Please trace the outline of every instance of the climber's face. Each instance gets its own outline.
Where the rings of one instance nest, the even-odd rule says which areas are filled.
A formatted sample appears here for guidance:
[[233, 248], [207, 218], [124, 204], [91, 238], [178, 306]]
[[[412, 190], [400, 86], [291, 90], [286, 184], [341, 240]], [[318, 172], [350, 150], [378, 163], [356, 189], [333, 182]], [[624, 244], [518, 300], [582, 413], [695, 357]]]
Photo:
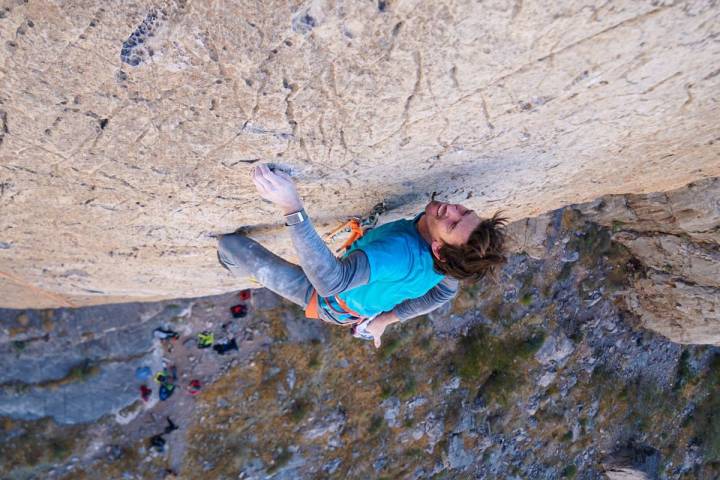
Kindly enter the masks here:
[[459, 204], [449, 204], [432, 200], [425, 208], [426, 219], [429, 233], [432, 239], [432, 248], [434, 252], [444, 244], [457, 245], [461, 245], [467, 242], [473, 230], [480, 224], [481, 220], [479, 216], [473, 211]]

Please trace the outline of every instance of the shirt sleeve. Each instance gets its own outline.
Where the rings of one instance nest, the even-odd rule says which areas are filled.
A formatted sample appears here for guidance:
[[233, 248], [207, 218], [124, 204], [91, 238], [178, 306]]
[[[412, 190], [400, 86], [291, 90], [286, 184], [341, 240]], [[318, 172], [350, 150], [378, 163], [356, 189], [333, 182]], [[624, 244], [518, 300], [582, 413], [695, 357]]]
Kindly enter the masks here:
[[426, 314], [438, 308], [449, 301], [456, 296], [459, 289], [459, 280], [446, 276], [443, 280], [421, 297], [404, 301], [395, 307], [393, 311], [402, 322], [418, 316]]
[[328, 297], [368, 283], [371, 272], [367, 256], [361, 251], [354, 251], [342, 259], [336, 258], [317, 233], [310, 219], [308, 218], [301, 223], [288, 227], [299, 261], [300, 265], [308, 279], [321, 297]]

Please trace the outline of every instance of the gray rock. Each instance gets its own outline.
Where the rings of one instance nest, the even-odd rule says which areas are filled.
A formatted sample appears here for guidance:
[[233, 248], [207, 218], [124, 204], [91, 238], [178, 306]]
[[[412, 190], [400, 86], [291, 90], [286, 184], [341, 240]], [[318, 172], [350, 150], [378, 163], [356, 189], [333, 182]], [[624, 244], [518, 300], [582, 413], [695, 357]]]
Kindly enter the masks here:
[[555, 371], [548, 371], [543, 374], [537, 381], [537, 385], [543, 388], [545, 388], [549, 386], [554, 380], [556, 376], [557, 375]]
[[111, 412], [117, 411], [140, 399], [136, 384], [131, 380], [134, 369], [146, 362], [142, 358], [126, 364], [118, 363], [105, 364], [89, 378], [65, 384], [55, 390], [38, 386], [30, 386], [22, 390], [10, 392], [7, 388], [0, 393], [0, 415], [29, 420], [50, 416], [60, 423], [70, 424], [94, 421]]
[[292, 390], [294, 387], [296, 380], [295, 370], [294, 369], [290, 369], [287, 374], [286, 379], [287, 384], [289, 389]]
[[428, 402], [427, 398], [423, 397], [417, 397], [407, 402], [406, 409], [410, 412], [414, 411], [417, 408], [423, 405], [424, 405]]
[[528, 415], [531, 416], [535, 415], [535, 414], [538, 410], [540, 406], [540, 402], [539, 397], [535, 396], [532, 396], [528, 401], [525, 410]]
[[444, 391], [447, 393], [451, 392], [459, 388], [461, 380], [458, 376], [454, 377], [443, 386]]
[[471, 432], [475, 430], [475, 415], [473, 411], [463, 405], [462, 413], [457, 425], [454, 430], [454, 432], [459, 433], [464, 433]]
[[292, 456], [288, 462], [277, 470], [272, 476], [264, 478], [272, 478], [276, 480], [296, 480], [302, 476], [298, 473], [299, 469], [306, 464], [306, 460], [298, 453], [299, 449], [295, 446], [292, 446], [287, 449], [292, 453]]
[[474, 458], [473, 454], [464, 448], [463, 438], [461, 434], [453, 434], [450, 439], [448, 447], [447, 458], [448, 468], [453, 469], [463, 469], [470, 465]]
[[600, 402], [599, 399], [595, 399], [590, 406], [587, 411], [587, 414], [588, 418], [593, 418], [596, 416], [599, 409]]
[[429, 453], [432, 453], [436, 444], [439, 442], [443, 435], [444, 431], [444, 419], [435, 416], [434, 412], [430, 412], [427, 416], [424, 422], [424, 432], [428, 437], [428, 446], [425, 450]]
[[571, 263], [577, 261], [579, 258], [579, 252], [575, 251], [573, 252], [567, 252], [566, 255], [561, 258], [561, 262], [566, 263]]
[[316, 340], [324, 340], [326, 332], [322, 322], [315, 320], [308, 319], [303, 316], [295, 314], [293, 311], [288, 311], [283, 314], [284, 323], [288, 334], [288, 340], [292, 342], [304, 343]]
[[429, 477], [428, 473], [424, 468], [420, 467], [418, 467], [413, 473], [411, 478], [414, 480], [424, 479]]
[[328, 474], [333, 474], [339, 467], [342, 463], [341, 459], [337, 458], [327, 463], [323, 466], [323, 471]]
[[252, 296], [251, 301], [253, 308], [261, 311], [273, 309], [279, 307], [282, 301], [282, 298], [273, 292], [265, 288], [252, 289]]
[[332, 434], [340, 432], [344, 428], [346, 421], [346, 415], [340, 410], [336, 410], [324, 417], [319, 421], [311, 425], [309, 429], [305, 431], [304, 436], [305, 438], [310, 440], [318, 438], [328, 434]]
[[383, 401], [380, 406], [384, 409], [384, 418], [389, 426], [392, 428], [396, 428], [400, 426], [399, 418], [400, 410], [400, 401], [397, 397], [392, 397]]
[[388, 458], [385, 456], [381, 456], [373, 462], [373, 467], [376, 472], [378, 472], [382, 470], [386, 467], [388, 462]]
[[548, 365], [552, 363], [559, 363], [570, 355], [574, 349], [574, 345], [563, 333], [557, 333], [547, 338], [540, 349], [536, 352], [535, 357], [537, 361], [545, 365]]
[[268, 477], [265, 473], [265, 467], [263, 461], [259, 458], [253, 458], [242, 467], [239, 474], [238, 478], [244, 480], [258, 480], [263, 479]]

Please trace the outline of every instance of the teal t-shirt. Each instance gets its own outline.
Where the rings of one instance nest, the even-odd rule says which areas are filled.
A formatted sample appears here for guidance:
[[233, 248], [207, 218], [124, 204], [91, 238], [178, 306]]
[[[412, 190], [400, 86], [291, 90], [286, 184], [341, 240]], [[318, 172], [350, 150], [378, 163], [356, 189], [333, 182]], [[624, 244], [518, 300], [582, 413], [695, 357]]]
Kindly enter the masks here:
[[388, 311], [405, 300], [421, 297], [439, 283], [445, 277], [434, 270], [432, 253], [430, 247], [420, 235], [415, 225], [421, 214], [411, 220], [403, 219], [382, 225], [367, 232], [351, 246], [346, 255], [355, 250], [362, 250], [367, 256], [370, 269], [370, 276], [368, 284], [345, 291], [338, 295], [350, 308], [364, 316], [369, 317]]

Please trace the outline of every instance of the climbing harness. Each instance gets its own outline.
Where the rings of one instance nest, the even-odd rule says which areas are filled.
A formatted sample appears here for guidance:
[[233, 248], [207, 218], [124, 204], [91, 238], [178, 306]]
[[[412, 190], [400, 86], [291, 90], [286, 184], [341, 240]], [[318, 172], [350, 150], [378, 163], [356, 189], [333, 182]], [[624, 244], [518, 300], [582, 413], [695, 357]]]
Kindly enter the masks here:
[[[356, 241], [363, 236], [366, 231], [370, 230], [376, 226], [380, 215], [386, 211], [386, 206], [384, 202], [380, 202], [374, 206], [369, 215], [363, 219], [360, 217], [354, 217], [325, 236], [325, 240], [331, 243], [335, 241], [341, 234], [350, 234], [342, 246], [336, 249], [336, 254], [343, 255], [352, 245]], [[342, 323], [343, 326], [353, 326], [364, 320], [364, 317], [350, 308], [343, 299], [337, 295], [330, 297], [321, 299], [314, 289], [305, 311], [306, 318], [319, 319], [319, 313], [321, 301], [336, 313], [343, 315], [348, 315], [356, 318]]]
[[335, 254], [344, 254], [356, 240], [362, 237], [365, 232], [376, 226], [380, 215], [386, 211], [386, 206], [384, 202], [380, 202], [374, 206], [369, 215], [365, 218], [359, 217], [352, 217], [346, 222], [329, 233], [325, 235], [325, 241], [334, 242], [337, 238], [343, 234], [349, 234], [349, 236], [343, 244], [335, 250]]

